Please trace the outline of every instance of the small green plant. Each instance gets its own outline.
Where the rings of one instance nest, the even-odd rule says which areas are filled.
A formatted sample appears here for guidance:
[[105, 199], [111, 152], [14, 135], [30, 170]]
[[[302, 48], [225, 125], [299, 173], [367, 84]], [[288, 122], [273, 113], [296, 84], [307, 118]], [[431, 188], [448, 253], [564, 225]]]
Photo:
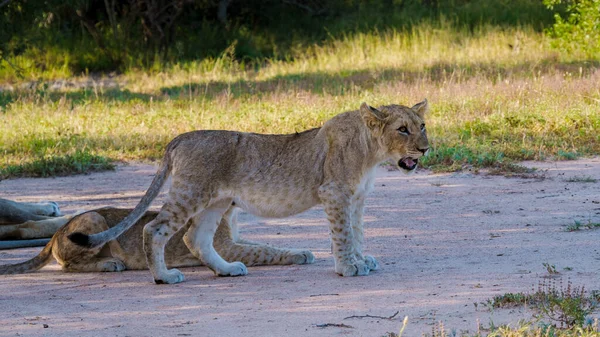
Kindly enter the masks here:
[[557, 154], [557, 158], [561, 160], [574, 160], [578, 158], [578, 154], [575, 152], [570, 152], [562, 150], [558, 150]]
[[581, 222], [577, 220], [574, 220], [574, 222], [572, 225], [568, 225], [566, 228], [566, 231], [569, 232], [577, 231], [581, 229]]
[[564, 180], [566, 182], [589, 183], [596, 183], [598, 180], [590, 176], [583, 176], [575, 175], [577, 176], [570, 177]]
[[535, 168], [531, 168], [521, 165], [509, 162], [502, 161], [497, 163], [491, 167], [488, 173], [491, 175], [500, 175], [508, 177], [514, 177], [527, 178], [532, 176], [537, 169]]
[[552, 264], [552, 265], [548, 263], [543, 263], [541, 264], [545, 267], [549, 274], [554, 275], [559, 273], [556, 268], [556, 266]]
[[563, 287], [562, 280], [558, 289], [555, 283], [543, 283], [538, 289], [538, 295], [541, 299], [540, 303], [538, 307], [544, 317], [560, 324], [559, 328], [564, 328], [583, 327], [587, 317], [598, 307], [598, 292], [593, 292], [589, 297], [586, 293], [584, 286], [578, 287], [574, 287], [569, 279], [565, 288]]
[[[530, 293], [508, 293], [496, 296], [485, 303], [490, 309], [503, 308], [512, 308], [520, 306], [526, 306], [538, 311], [540, 319], [548, 319], [554, 324], [546, 324], [545, 331], [550, 328], [571, 329], [577, 328], [579, 329], [590, 328], [589, 322], [585, 323], [587, 318], [598, 306], [598, 301], [600, 298], [600, 292], [592, 291], [589, 295], [583, 287], [574, 287], [569, 279], [565, 287], [561, 278], [558, 282], [554, 279], [545, 279], [538, 284], [537, 290]], [[547, 268], [555, 270], [553, 265], [544, 264]], [[553, 333], [549, 336], [555, 336]]]
[[592, 229], [600, 227], [600, 223], [595, 223], [590, 220], [586, 223], [585, 224], [578, 220], [574, 220], [574, 222], [572, 225], [568, 225], [565, 230], [568, 232], [578, 231], [582, 229], [582, 227], [584, 227], [588, 229]]
[[523, 293], [505, 293], [507, 294], [497, 295], [492, 298], [493, 299], [488, 299], [485, 304], [489, 308], [493, 309], [498, 308], [508, 308], [517, 307], [529, 304], [529, 302], [531, 299], [530, 295]]

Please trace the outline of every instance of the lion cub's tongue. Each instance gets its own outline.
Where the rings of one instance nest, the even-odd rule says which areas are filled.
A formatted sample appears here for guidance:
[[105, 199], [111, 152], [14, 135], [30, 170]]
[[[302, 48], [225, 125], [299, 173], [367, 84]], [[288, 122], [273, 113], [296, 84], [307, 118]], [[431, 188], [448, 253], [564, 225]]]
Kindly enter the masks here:
[[416, 164], [413, 160], [412, 158], [408, 157], [406, 158], [404, 158], [403, 161], [407, 167], [412, 167], [416, 165]]

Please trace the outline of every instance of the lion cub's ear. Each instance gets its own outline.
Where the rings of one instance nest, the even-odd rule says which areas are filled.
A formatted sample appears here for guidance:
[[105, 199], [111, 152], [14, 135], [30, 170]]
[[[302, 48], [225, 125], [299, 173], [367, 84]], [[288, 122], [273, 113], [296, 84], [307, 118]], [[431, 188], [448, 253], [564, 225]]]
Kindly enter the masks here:
[[416, 104], [411, 108], [421, 119], [423, 119], [425, 114], [429, 111], [429, 107], [427, 99], [424, 99], [423, 101]]
[[363, 102], [360, 107], [360, 113], [363, 120], [368, 128], [374, 131], [382, 129], [385, 124], [386, 120], [388, 116], [386, 113], [374, 108]]

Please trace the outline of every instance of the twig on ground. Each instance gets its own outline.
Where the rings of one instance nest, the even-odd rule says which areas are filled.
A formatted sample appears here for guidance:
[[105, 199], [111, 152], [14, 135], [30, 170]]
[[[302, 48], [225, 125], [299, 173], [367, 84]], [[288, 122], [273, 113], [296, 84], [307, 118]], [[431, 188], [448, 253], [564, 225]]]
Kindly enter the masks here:
[[368, 315], [352, 315], [354, 316], [345, 317], [344, 320], [348, 319], [357, 318], [361, 318], [359, 319], [366, 318], [375, 318], [389, 320], [393, 320], [399, 313], [399, 311], [396, 311], [393, 315], [385, 317], [384, 316]]
[[354, 328], [354, 327], [349, 325], [338, 323], [326, 323], [322, 324], [317, 324], [314, 326], [321, 328], [332, 327], [349, 328]]
[[308, 296], [311, 297], [327, 296], [338, 296], [340, 295], [336, 293], [333, 293], [329, 294], [315, 294]]

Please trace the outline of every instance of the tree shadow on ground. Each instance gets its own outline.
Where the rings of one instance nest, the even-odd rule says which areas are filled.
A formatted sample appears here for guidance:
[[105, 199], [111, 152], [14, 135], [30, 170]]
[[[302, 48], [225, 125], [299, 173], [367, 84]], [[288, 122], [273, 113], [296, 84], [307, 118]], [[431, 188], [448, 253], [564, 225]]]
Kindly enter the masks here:
[[62, 100], [67, 101], [73, 106], [86, 104], [90, 102], [97, 101], [128, 102], [149, 102], [155, 95], [145, 93], [133, 92], [127, 89], [115, 88], [103, 88], [99, 89], [89, 88], [84, 88], [76, 90], [68, 90], [36, 89], [26, 90], [6, 91], [0, 92], [0, 112], [12, 103], [22, 100], [33, 99], [44, 101], [58, 102]]
[[361, 90], [369, 90], [382, 83], [391, 82], [403, 82], [409, 84], [420, 82], [428, 82], [438, 84], [451, 81], [458, 82], [465, 81], [479, 77], [493, 81], [509, 78], [525, 78], [558, 73], [562, 74], [569, 73], [579, 76], [587, 76], [595, 72], [600, 66], [600, 62], [596, 61], [563, 62], [557, 63], [556, 60], [547, 59], [541, 62], [527, 62], [508, 67], [503, 67], [492, 64], [473, 64], [464, 66], [448, 63], [438, 63], [423, 70], [418, 71], [393, 68], [343, 71], [332, 73], [316, 72], [281, 75], [265, 80], [239, 80], [230, 82], [220, 81], [215, 81], [186, 84], [160, 88], [161, 99], [189, 99], [189, 97], [204, 97], [208, 99], [213, 99], [224, 94], [234, 98], [252, 95], [261, 95], [278, 92], [293, 91], [305, 91], [317, 94], [343, 95], [348, 91], [357, 87]]
[[130, 91], [117, 86], [109, 88], [82, 88], [78, 90], [62, 90], [41, 89], [9, 91], [0, 92], [0, 108], [5, 109], [9, 104], [22, 99], [37, 99], [57, 102], [64, 100], [74, 106], [96, 101], [125, 103], [130, 102], [147, 103], [151, 101], [180, 100], [184, 101], [201, 97], [205, 99], [212, 100], [224, 95], [234, 98], [249, 96], [259, 96], [278, 92], [297, 91], [304, 91], [317, 94], [343, 95], [352, 90], [370, 90], [378, 84], [393, 82], [402, 82], [408, 84], [427, 82], [436, 84], [466, 81], [477, 78], [487, 79], [494, 82], [508, 78], [530, 78], [545, 75], [570, 73], [576, 76], [589, 76], [600, 68], [600, 61], [558, 62], [554, 59], [547, 59], [540, 62], [526, 62], [507, 67], [486, 63], [463, 65], [441, 62], [422, 70], [410, 70], [399, 68], [392, 68], [357, 70], [345, 70], [331, 73], [319, 72], [296, 73], [276, 76], [266, 80], [243, 79], [229, 82], [225, 81], [214, 81], [187, 83], [175, 86], [163, 87], [155, 94]]

